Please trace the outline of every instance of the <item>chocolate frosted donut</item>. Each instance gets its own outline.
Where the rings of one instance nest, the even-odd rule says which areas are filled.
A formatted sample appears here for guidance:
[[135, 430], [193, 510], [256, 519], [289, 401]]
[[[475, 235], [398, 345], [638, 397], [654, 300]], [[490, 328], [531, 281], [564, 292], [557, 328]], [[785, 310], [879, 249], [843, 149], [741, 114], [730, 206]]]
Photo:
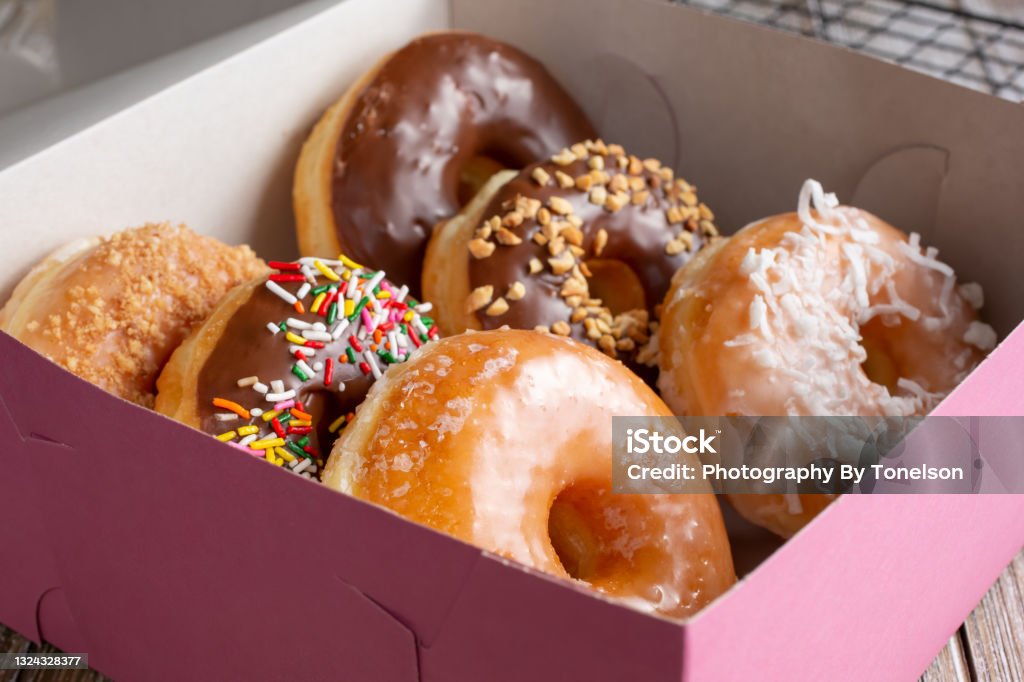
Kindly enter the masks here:
[[698, 200], [695, 188], [654, 159], [643, 160], [625, 153], [621, 146], [589, 141], [575, 145], [519, 173], [505, 172], [494, 177], [460, 215], [436, 229], [425, 262], [423, 288], [438, 308], [438, 320], [446, 336], [468, 329], [493, 329], [505, 325], [529, 330], [537, 327], [595, 345], [609, 355], [631, 363], [651, 361], [641, 350], [648, 340], [655, 306], [661, 303], [674, 272], [717, 233], [712, 212]]
[[426, 312], [431, 308], [407, 297], [407, 288], [392, 285], [381, 272], [368, 271], [349, 262], [304, 257], [295, 263], [270, 262], [277, 272], [234, 288], [207, 320], [176, 351], [159, 379], [156, 410], [212, 435], [249, 454], [303, 473], [316, 473], [339, 430], [349, 422], [376, 378], [390, 365], [402, 362], [416, 349], [439, 334]]
[[306, 142], [296, 168], [294, 200], [300, 250], [305, 255], [344, 252], [356, 260], [388, 271], [394, 279], [418, 285], [424, 249], [435, 223], [455, 215], [461, 206], [496, 169], [523, 167], [579, 139], [594, 137], [593, 129], [583, 113], [541, 64], [511, 46], [479, 35], [449, 32], [424, 35], [381, 61], [325, 113]]

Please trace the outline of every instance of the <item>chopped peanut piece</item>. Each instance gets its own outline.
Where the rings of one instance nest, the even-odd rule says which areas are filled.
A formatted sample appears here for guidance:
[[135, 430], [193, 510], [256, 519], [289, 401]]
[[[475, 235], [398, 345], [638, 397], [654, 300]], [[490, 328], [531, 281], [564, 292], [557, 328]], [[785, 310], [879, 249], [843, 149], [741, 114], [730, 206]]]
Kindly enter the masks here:
[[513, 301], [521, 300], [526, 294], [526, 289], [522, 282], [518, 281], [514, 281], [510, 286], [506, 294], [506, 299]]
[[593, 178], [589, 174], [578, 176], [575, 180], [575, 187], [581, 191], [588, 191], [593, 184]]
[[474, 289], [467, 298], [466, 309], [466, 313], [472, 313], [486, 306], [490, 303], [493, 296], [493, 286], [489, 285], [485, 285]]
[[531, 172], [531, 177], [541, 186], [547, 185], [551, 177], [542, 167], [538, 166]]
[[495, 234], [495, 238], [500, 244], [508, 246], [514, 246], [522, 243], [522, 239], [517, 235], [506, 228], [502, 227]]
[[567, 149], [563, 149], [561, 152], [551, 157], [551, 160], [558, 165], [562, 166], [566, 166], [576, 161], [576, 155]]
[[549, 200], [550, 209], [555, 213], [559, 215], [570, 215], [573, 211], [572, 204], [567, 200], [561, 197], [556, 196], [552, 196]]
[[469, 241], [468, 248], [474, 258], [480, 259], [488, 257], [493, 253], [496, 247], [494, 243], [478, 238]]
[[508, 311], [509, 307], [507, 301], [503, 298], [500, 297], [492, 303], [487, 308], [485, 312], [489, 316], [498, 316], [503, 314]]
[[573, 187], [575, 182], [573, 178], [568, 174], [561, 171], [556, 171], [555, 175], [558, 183], [561, 188], [566, 189]]
[[556, 275], [561, 275], [571, 270], [575, 263], [575, 259], [571, 252], [566, 251], [557, 257], [548, 259], [548, 263], [552, 271]]

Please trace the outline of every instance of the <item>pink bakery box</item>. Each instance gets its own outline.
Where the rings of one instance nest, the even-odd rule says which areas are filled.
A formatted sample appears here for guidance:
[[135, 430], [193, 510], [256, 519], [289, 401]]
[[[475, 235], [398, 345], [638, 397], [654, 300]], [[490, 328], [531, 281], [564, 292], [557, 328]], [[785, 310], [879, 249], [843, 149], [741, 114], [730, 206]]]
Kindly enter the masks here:
[[[0, 513], [0, 620], [31, 638], [90, 655], [89, 664], [118, 679], [318, 679], [422, 681], [501, 680], [908, 680], [918, 676], [1024, 542], [1024, 496], [846, 496], [746, 575], [737, 586], [688, 623], [655, 618], [512, 563], [236, 453], [202, 434], [114, 398], [54, 366], [6, 335], [0, 335]], [[1019, 203], [1024, 194], [1024, 108], [839, 49], [651, 0], [349, 0], [0, 173], [4, 260], [0, 299], [40, 257], [73, 238], [167, 218], [230, 241], [251, 243], [263, 256], [292, 257], [291, 174], [302, 140], [322, 110], [381, 55], [425, 31], [452, 27], [478, 31], [512, 42], [544, 61], [584, 106], [606, 138], [663, 160], [698, 185], [723, 226], [734, 229], [765, 215], [793, 209], [802, 180], [813, 175], [841, 197], [922, 234], [967, 281], [981, 281], [988, 295], [986, 314], [1004, 342], [938, 410], [945, 415], [1024, 415], [1024, 330], [1011, 331], [1024, 316], [1019, 282], [1024, 243]]]

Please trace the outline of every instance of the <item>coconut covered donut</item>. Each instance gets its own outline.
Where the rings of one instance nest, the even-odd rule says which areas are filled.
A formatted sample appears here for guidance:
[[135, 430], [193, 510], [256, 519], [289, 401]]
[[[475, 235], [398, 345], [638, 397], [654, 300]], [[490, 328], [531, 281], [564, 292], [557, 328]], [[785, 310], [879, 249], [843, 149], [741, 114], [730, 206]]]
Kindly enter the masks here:
[[[907, 235], [863, 210], [842, 206], [815, 181], [808, 181], [801, 191], [798, 211], [761, 220], [706, 249], [676, 275], [664, 306], [659, 338], [659, 386], [666, 402], [681, 415], [910, 416], [927, 414], [980, 362], [996, 343], [995, 331], [977, 318], [983, 299], [979, 284], [958, 284], [952, 268], [938, 260], [935, 248], [922, 248], [918, 234]], [[732, 496], [733, 505], [751, 520], [785, 536], [792, 535], [826, 505], [828, 498], [817, 496]]]
[[668, 416], [668, 409], [637, 376], [592, 348], [565, 338], [529, 331], [507, 330], [470, 333], [439, 340], [391, 371], [375, 385], [356, 418], [335, 445], [322, 480], [328, 486], [391, 509], [404, 516], [531, 567], [580, 582], [604, 594], [627, 601], [642, 609], [680, 618], [691, 615], [726, 590], [735, 580], [730, 551], [716, 499], [703, 481], [693, 494], [615, 495], [611, 493], [612, 415]]
[[717, 234], [712, 211], [698, 199], [695, 188], [655, 159], [642, 160], [626, 153], [623, 147], [598, 140], [575, 144], [557, 154], [518, 173], [498, 173], [458, 216], [438, 227], [431, 240], [424, 265], [423, 291], [438, 305], [438, 318], [445, 334], [507, 326], [523, 329], [540, 328], [596, 346], [608, 355], [636, 365], [649, 336], [655, 306], [663, 300], [673, 274]]
[[69, 244], [35, 266], [19, 284], [0, 313], [0, 328], [76, 375], [120, 397], [145, 406], [152, 406], [156, 381], [165, 362], [193, 326], [202, 321], [229, 289], [263, 271], [265, 266], [247, 246], [231, 247], [180, 226], [164, 223], [127, 230], [106, 238], [91, 238]]
[[454, 215], [492, 173], [502, 168], [520, 168], [578, 140], [595, 136], [585, 115], [541, 64], [509, 45], [472, 33], [443, 32], [425, 35], [384, 58], [346, 92], [320, 119], [304, 146], [294, 176], [294, 203], [300, 249], [304, 255], [343, 252], [368, 266], [385, 269], [396, 279], [418, 288], [424, 248], [435, 223]]
[[373, 382], [391, 365], [405, 361], [413, 351], [438, 336], [437, 328], [426, 314], [431, 307], [408, 297], [408, 288], [391, 284], [383, 271], [368, 270], [342, 256], [342, 260], [303, 258], [296, 262], [270, 262], [274, 271], [233, 289], [200, 327], [175, 351], [159, 379], [156, 410], [207, 433], [245, 453], [309, 477], [317, 473], [339, 431], [351, 420]]

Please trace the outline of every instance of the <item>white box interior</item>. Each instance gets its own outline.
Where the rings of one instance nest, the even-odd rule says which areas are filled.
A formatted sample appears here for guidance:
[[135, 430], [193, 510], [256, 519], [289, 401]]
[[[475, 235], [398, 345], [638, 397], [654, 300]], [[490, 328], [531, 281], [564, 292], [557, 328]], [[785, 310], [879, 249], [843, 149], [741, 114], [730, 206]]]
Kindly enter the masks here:
[[638, 154], [658, 156], [698, 186], [728, 232], [767, 214], [793, 210], [801, 181], [814, 176], [846, 201], [873, 210], [903, 229], [919, 231], [966, 280], [979, 280], [987, 290], [986, 318], [1005, 336], [1024, 316], [1024, 303], [1014, 294], [1024, 242], [1016, 201], [1024, 192], [1024, 115], [1012, 104], [834, 48], [713, 17], [687, 22], [697, 12], [654, 0], [351, 0], [197, 75], [0, 174], [0, 217], [8, 266], [0, 276], [0, 300], [39, 257], [73, 238], [160, 220], [179, 221], [233, 243], [248, 242], [265, 258], [286, 258], [295, 254], [290, 179], [301, 142], [323, 109], [382, 54], [424, 31], [451, 26], [484, 32], [509, 41], [544, 61], [585, 107], [606, 139], [623, 143]]

